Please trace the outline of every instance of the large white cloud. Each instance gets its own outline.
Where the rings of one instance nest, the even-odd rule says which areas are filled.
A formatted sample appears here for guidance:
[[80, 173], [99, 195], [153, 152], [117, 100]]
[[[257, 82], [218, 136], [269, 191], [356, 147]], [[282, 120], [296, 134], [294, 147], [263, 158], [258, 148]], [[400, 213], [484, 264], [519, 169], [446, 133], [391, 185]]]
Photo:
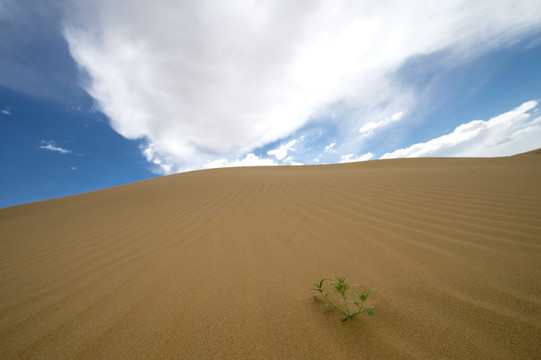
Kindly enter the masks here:
[[378, 116], [355, 125], [358, 130], [367, 122], [379, 123], [399, 112], [409, 112], [416, 98], [411, 91], [392, 83], [389, 75], [412, 56], [429, 54], [447, 48], [455, 62], [494, 47], [510, 44], [520, 35], [540, 27], [541, 17], [538, 0], [504, 1], [427, 1], [263, 1], [94, 0], [89, 2], [73, 1], [68, 12], [64, 33], [74, 59], [88, 74], [87, 91], [95, 98], [117, 132], [130, 139], [143, 138], [148, 142], [144, 155], [164, 172], [199, 168], [222, 161], [229, 163], [244, 158], [255, 149], [291, 135], [313, 117], [325, 112], [326, 106], [338, 102], [350, 108], [364, 107]]
[[476, 120], [460, 125], [451, 133], [423, 143], [418, 143], [406, 148], [396, 150], [383, 155], [381, 159], [408, 157], [435, 157], [460, 156], [469, 157], [474, 156], [487, 157], [513, 155], [531, 150], [541, 146], [541, 118], [537, 108], [538, 102], [531, 100], [510, 111], [487, 120]]

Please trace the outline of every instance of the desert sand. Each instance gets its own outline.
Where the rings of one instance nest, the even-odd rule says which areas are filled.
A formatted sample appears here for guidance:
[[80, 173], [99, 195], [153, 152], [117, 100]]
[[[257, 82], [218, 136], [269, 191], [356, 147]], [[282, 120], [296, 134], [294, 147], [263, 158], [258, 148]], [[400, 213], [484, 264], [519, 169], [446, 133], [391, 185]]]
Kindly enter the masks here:
[[[216, 169], [177, 174], [86, 194], [0, 209], [0, 359], [541, 359], [541, 151], [503, 158], [438, 158], [383, 160], [337, 165]], [[364, 315], [342, 323], [339, 311], [327, 310], [309, 289], [314, 281], [336, 275], [348, 275], [350, 280], [376, 290], [366, 304], [375, 306], [376, 319]]]

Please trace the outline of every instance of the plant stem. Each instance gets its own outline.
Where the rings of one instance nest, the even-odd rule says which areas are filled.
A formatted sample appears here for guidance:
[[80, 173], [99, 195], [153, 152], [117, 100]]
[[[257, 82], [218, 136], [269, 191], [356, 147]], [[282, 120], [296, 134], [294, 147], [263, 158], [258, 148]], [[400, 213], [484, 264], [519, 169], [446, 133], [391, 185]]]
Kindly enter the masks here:
[[342, 295], [342, 296], [344, 300], [346, 311], [347, 312], [345, 312], [348, 317], [350, 313], [349, 310], [347, 302], [347, 298], [345, 294]]
[[334, 306], [338, 309], [343, 312], [345, 312], [344, 309], [343, 309], [331, 300], [325, 295], [323, 295], [327, 302], [328, 302]]

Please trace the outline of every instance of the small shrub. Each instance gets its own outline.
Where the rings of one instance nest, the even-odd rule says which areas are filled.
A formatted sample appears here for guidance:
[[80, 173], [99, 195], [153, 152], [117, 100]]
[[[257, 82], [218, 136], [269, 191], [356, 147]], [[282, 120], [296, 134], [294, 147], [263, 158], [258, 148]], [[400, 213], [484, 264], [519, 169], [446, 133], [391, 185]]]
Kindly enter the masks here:
[[[341, 277], [335, 276], [335, 280], [329, 279], [323, 279], [313, 284], [316, 287], [309, 289], [320, 293], [315, 296], [320, 296], [324, 298], [327, 303], [325, 306], [328, 310], [330, 304], [344, 313], [344, 317], [341, 321], [343, 322], [360, 314], [365, 313], [374, 318], [374, 306], [367, 307], [363, 306], [366, 300], [375, 289], [367, 290], [360, 290], [356, 292], [351, 289], [353, 287], [359, 287], [359, 285], [353, 284], [351, 285], [346, 282], [347, 277]], [[337, 304], [335, 300], [337, 297], [342, 299], [344, 304], [343, 307]], [[348, 300], [348, 290], [355, 296], [355, 300]], [[356, 306], [353, 310], [349, 309], [352, 305]], [[326, 290], [328, 286], [332, 286], [331, 290]]]

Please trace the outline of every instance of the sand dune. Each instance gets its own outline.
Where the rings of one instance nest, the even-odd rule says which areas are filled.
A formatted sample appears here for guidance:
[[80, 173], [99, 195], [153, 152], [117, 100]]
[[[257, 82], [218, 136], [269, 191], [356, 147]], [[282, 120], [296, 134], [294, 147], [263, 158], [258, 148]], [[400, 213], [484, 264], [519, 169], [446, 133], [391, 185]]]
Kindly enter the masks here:
[[[0, 210], [0, 359], [537, 359], [541, 358], [541, 155], [539, 151], [512, 157], [491, 159], [406, 159], [323, 166], [219, 169], [179, 174], [95, 192]], [[316, 279], [344, 274], [367, 287], [377, 287], [369, 302], [375, 306], [376, 320], [364, 316], [342, 323], [338, 311], [326, 310], [308, 289]]]

